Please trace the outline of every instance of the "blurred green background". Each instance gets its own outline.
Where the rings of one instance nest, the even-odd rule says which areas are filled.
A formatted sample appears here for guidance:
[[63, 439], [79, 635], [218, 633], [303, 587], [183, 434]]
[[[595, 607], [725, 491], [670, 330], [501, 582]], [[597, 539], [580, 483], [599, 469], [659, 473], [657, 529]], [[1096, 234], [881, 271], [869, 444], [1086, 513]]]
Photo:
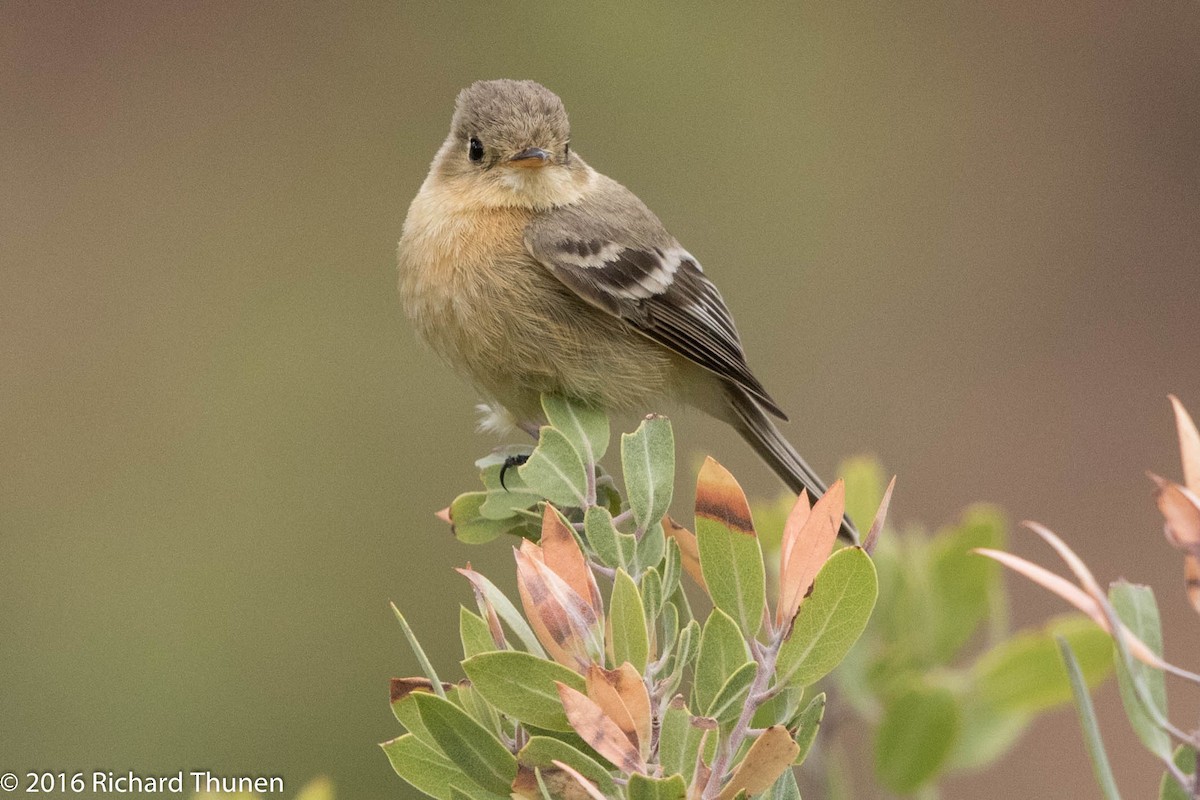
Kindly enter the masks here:
[[[395, 299], [394, 248], [406, 209], [446, 131], [456, 91], [479, 77], [537, 78], [562, 95], [572, 118], [574, 147], [596, 167], [632, 187], [703, 262], [738, 318], [752, 365], [794, 419], [787, 432], [826, 476], [842, 456], [870, 450], [900, 476], [894, 519], [952, 520], [967, 501], [989, 500], [1058, 529], [1104, 577], [1156, 582], [1166, 615], [1168, 654], [1186, 661], [1200, 646], [1142, 469], [1179, 475], [1167, 391], [1200, 410], [1200, 6], [1195, 3], [943, 3], [678, 4], [224, 3], [3, 3], [0, 7], [0, 666], [0, 771], [88, 769], [283, 774], [291, 791], [314, 774], [330, 773], [344, 798], [411, 796], [374, 745], [397, 731], [386, 702], [387, 677], [418, 671], [385, 604], [402, 606], [440, 664], [451, 664], [458, 602], [471, 602], [467, 585], [450, 570], [467, 560], [511, 586], [511, 557], [503, 545], [474, 550], [455, 542], [431, 513], [477, 481], [471, 462], [496, 442], [473, 432], [475, 394], [415, 342]], [[1004, 764], [951, 784], [947, 796], [1092, 796], [1091, 778], [1072, 711], [1041, 721]], [[779, 485], [732, 434], [689, 414], [676, 424], [684, 457], [711, 451], [762, 496]], [[1145, 796], [1158, 771], [1128, 733], [1109, 686], [1099, 707], [1125, 791]], [[1059, 605], [1022, 585], [1016, 622], [1035, 622]], [[1047, 553], [1018, 534], [1014, 548], [1050, 564]]]

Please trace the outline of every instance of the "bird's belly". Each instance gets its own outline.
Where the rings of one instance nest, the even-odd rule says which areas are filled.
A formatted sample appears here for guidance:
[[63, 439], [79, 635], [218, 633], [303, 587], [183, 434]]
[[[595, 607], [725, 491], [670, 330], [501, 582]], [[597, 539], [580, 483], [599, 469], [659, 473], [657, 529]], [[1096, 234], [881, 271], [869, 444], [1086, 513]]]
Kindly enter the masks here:
[[521, 235], [524, 225], [511, 218], [491, 224], [442, 218], [436, 231], [407, 229], [400, 248], [401, 292], [405, 307], [419, 333], [437, 353], [471, 377], [478, 386], [524, 420], [537, 415], [537, 396], [544, 392], [559, 393], [610, 408], [651, 411], [654, 397], [671, 392], [677, 359], [612, 316], [585, 303], [526, 252]]

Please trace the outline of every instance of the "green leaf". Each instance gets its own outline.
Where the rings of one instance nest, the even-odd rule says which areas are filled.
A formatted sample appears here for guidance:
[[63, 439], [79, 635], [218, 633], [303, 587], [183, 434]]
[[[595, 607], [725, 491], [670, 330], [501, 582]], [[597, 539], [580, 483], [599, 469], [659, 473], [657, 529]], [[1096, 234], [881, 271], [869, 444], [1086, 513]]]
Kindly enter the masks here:
[[618, 533], [613, 523], [611, 513], [605, 508], [598, 506], [587, 507], [584, 519], [584, 530], [587, 542], [602, 564], [611, 568], [619, 567], [622, 563], [621, 554], [618, 538]]
[[811, 594], [801, 604], [790, 635], [781, 647], [776, 666], [777, 682], [807, 687], [829, 673], [843, 658], [862, 633], [870, 617], [877, 595], [876, 573], [871, 560], [860, 547], [846, 547], [834, 553], [826, 562], [816, 576]]
[[510, 468], [505, 471], [504, 485], [500, 484], [500, 475], [504, 462], [501, 457], [496, 464], [492, 459], [482, 459], [476, 464], [482, 464], [481, 478], [486, 490], [486, 497], [479, 511], [480, 515], [490, 520], [503, 520], [510, 519], [533, 507], [542, 500], [541, 495], [526, 485], [517, 469]]
[[1082, 615], [1067, 615], [1053, 620], [1042, 630], [1020, 632], [982, 655], [971, 669], [977, 687], [978, 699], [1001, 712], [1034, 713], [1068, 703], [1072, 696], [1069, 680], [1053, 637], [1061, 635], [1067, 639], [1079, 662], [1089, 686], [1098, 686], [1112, 667], [1110, 636]]
[[[762, 623], [765, 600], [765, 571], [759, 541], [752, 528], [747, 509], [745, 517], [741, 518], [736, 528], [728, 522], [732, 514], [724, 514], [719, 510], [712, 516], [698, 512], [695, 519], [701, 570], [713, 603], [732, 617], [748, 638], [755, 637]], [[702, 500], [698, 489], [698, 510]]]
[[607, 763], [606, 759], [598, 753], [573, 730], [569, 731], [556, 731], [542, 728], [524, 723], [524, 728], [531, 737], [539, 736], [562, 742], [577, 750], [598, 763]]
[[659, 761], [664, 775], [679, 774], [683, 775], [687, 783], [691, 783], [693, 777], [697, 755], [703, 731], [691, 724], [692, 715], [685, 704], [681, 696], [676, 696], [669, 704], [662, 718], [659, 735]]
[[583, 461], [566, 436], [555, 428], [544, 425], [540, 431], [538, 444], [526, 463], [516, 469], [526, 484], [555, 505], [581, 507], [586, 505], [588, 477]]
[[443, 754], [423, 743], [410, 733], [381, 744], [395, 772], [405, 781], [424, 794], [444, 800], [454, 800], [451, 790], [452, 786], [464, 787], [471, 786], [464, 793], [473, 800], [491, 800], [497, 796], [475, 786], [460, 769]]
[[429, 733], [421, 719], [419, 711], [410, 694], [390, 704], [394, 715], [407, 731], [415, 735], [418, 739], [431, 748], [437, 749], [437, 742]]
[[680, 579], [682, 571], [682, 559], [678, 543], [675, 539], [671, 537], [666, 545], [665, 559], [662, 572], [662, 598], [669, 598], [674, 595], [680, 584]]
[[431, 682], [433, 691], [444, 699], [445, 695], [440, 679], [404, 616], [395, 604], [391, 603], [391, 607], [397, 620], [427, 679]]
[[488, 623], [480, 616], [470, 611], [465, 606], [460, 606], [460, 640], [462, 644], [464, 658], [469, 658], [480, 653], [495, 651], [496, 645], [492, 638]]
[[613, 667], [618, 667], [627, 661], [640, 673], [646, 672], [646, 663], [649, 657], [650, 647], [649, 633], [646, 629], [646, 610], [642, 606], [642, 598], [633, 579], [623, 570], [618, 569], [612, 585], [612, 600], [608, 605], [608, 622], [611, 626], [612, 635], [609, 641], [612, 646]]
[[560, 740], [543, 736], [532, 736], [517, 755], [518, 763], [528, 768], [555, 769], [554, 760], [560, 761], [572, 767], [594, 783], [607, 796], [613, 796], [617, 790], [608, 770], [595, 760], [578, 749]]
[[987, 616], [993, 592], [997, 591], [1000, 578], [1000, 564], [971, 552], [975, 547], [1000, 548], [1004, 547], [1006, 523], [1002, 514], [996, 509], [985, 506], [976, 506], [965, 512], [958, 526], [933, 538], [929, 544], [929, 576], [932, 604], [933, 641], [930, 655], [934, 663], [944, 663], [953, 657]]
[[653, 522], [648, 528], [636, 544], [634, 566], [635, 574], [640, 574], [647, 570], [657, 567], [663, 560], [666, 549], [666, 538], [661, 522]]
[[708, 709], [724, 684], [743, 665], [753, 660], [736, 622], [719, 608], [714, 608], [704, 625], [700, 641], [694, 677], [694, 706], [700, 709]]
[[640, 591], [648, 625], [652, 625], [662, 612], [663, 608], [664, 598], [662, 591], [662, 580], [658, 569], [648, 569], [641, 578]]
[[750, 727], [757, 729], [763, 729], [776, 725], [783, 725], [791, 729], [793, 719], [799, 711], [799, 702], [803, 695], [803, 689], [795, 688], [781, 687], [779, 691], [759, 704], [750, 721]]
[[[1194, 797], [1185, 791], [1170, 772], [1164, 772], [1160, 781], [1159, 800], [1194, 800]], [[1174, 750], [1173, 762], [1184, 774], [1193, 776], [1193, 780], [1197, 774], [1197, 754], [1195, 750], [1185, 745], [1181, 745]]]
[[658, 779], [635, 773], [630, 776], [628, 786], [628, 800], [685, 800], [687, 786], [682, 776], [677, 774], [666, 778]]
[[960, 733], [947, 763], [948, 769], [961, 770], [978, 769], [1000, 758], [1018, 739], [1028, 727], [1033, 716], [1032, 712], [1006, 711], [998, 710], [982, 701], [972, 692], [961, 698], [963, 704]]
[[[1131, 725], [1147, 749], [1164, 761], [1172, 757], [1172, 742], [1168, 734], [1156, 724], [1155, 719], [1166, 719], [1167, 703], [1164, 673], [1132, 658], [1132, 675], [1115, 645], [1112, 651], [1122, 703]], [[1109, 598], [1119, 618], [1141, 641], [1157, 655], [1162, 656], [1163, 638], [1158, 608], [1151, 588], [1120, 581], [1111, 584]], [[1156, 715], [1147, 710], [1134, 688], [1134, 680], [1139, 681], [1144, 689], [1142, 696], [1152, 702]]]
[[468, 777], [482, 788], [500, 795], [507, 795], [517, 771], [516, 759], [494, 736], [466, 713], [450, 702], [434, 695], [419, 692], [412, 695], [425, 725], [445, 755], [460, 768]]
[[488, 492], [467, 492], [456, 497], [449, 507], [453, 531], [456, 538], [467, 544], [484, 544], [510, 531], [525, 526], [525, 520], [512, 518], [498, 520], [489, 518], [483, 515], [482, 508], [488, 497]]
[[609, 421], [604, 412], [558, 396], [543, 394], [540, 401], [550, 425], [562, 433], [579, 455], [585, 464], [594, 464], [600, 460], [607, 450], [610, 437]]
[[788, 727], [796, 727], [795, 740], [800, 749], [795, 761], [796, 766], [803, 764], [815, 740], [826, 707], [826, 694], [822, 692], [813, 698], [798, 716], [794, 725]]
[[628, 660], [639, 673], [644, 673], [648, 659], [649, 641], [645, 618], [645, 613], [637, 586], [623, 569], [618, 569], [615, 576], [608, 618], [611, 632], [610, 642], [615, 668]]
[[1092, 762], [1095, 775], [1106, 800], [1119, 800], [1119, 794], [1105, 750], [1084, 675], [1065, 637], [1057, 636], [1055, 640], [1062, 657], [1079, 714], [1084, 735], [1085, 744]]
[[456, 687], [455, 695], [447, 697], [487, 730], [496, 736], [501, 730], [501, 723], [499, 714], [495, 708], [487, 702], [469, 682], [464, 681]]
[[751, 662], [741, 666], [733, 673], [719, 690], [704, 715], [713, 718], [723, 725], [736, 721], [746, 704], [749, 691], [757, 673], [757, 665]]
[[673, 490], [675, 462], [673, 433], [669, 419], [654, 414], [644, 420], [634, 433], [621, 435], [621, 456], [628, 501], [639, 530], [646, 531], [653, 524], [659, 522], [670, 506]]
[[502, 713], [526, 723], [550, 730], [569, 731], [571, 727], [566, 718], [555, 684], [559, 681], [581, 692], [586, 691], [584, 679], [577, 673], [555, 662], [517, 651], [494, 651], [479, 654], [465, 660], [462, 665], [475, 690], [489, 703]]
[[885, 706], [883, 718], [876, 733], [875, 747], [876, 771], [881, 783], [887, 788], [901, 794], [913, 792], [935, 778], [951, 750], [959, 728], [959, 709], [951, 692], [943, 688], [918, 686], [909, 690]]
[[788, 769], [778, 778], [769, 791], [762, 796], [766, 800], [802, 800], [793, 769]]

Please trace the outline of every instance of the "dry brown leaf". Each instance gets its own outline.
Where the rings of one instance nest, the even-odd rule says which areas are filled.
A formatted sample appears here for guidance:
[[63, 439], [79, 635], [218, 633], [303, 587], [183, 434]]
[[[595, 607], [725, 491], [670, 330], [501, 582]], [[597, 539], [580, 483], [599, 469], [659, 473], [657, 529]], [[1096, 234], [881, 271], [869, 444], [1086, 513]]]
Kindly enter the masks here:
[[595, 703], [608, 718], [612, 720], [633, 745], [641, 752], [637, 728], [630, 712], [615, 686], [615, 676], [612, 682], [608, 679], [608, 671], [597, 665], [592, 665], [585, 675], [587, 697]]
[[[810, 514], [796, 513], [795, 506], [783, 533], [783, 546], [787, 552], [787, 560], [781, 563], [779, 600], [776, 613], [776, 626], [786, 626], [795, 615], [815, 576], [832, 552], [844, 512], [845, 490], [844, 481], [838, 479], [812, 508]], [[804, 518], [802, 528], [793, 524], [793, 518]], [[796, 505], [804, 505], [808, 502], [803, 492]]]
[[538, 639], [556, 661], [582, 673], [586, 670], [599, 650], [602, 629], [592, 607], [543, 562], [541, 549], [526, 540], [515, 552], [518, 567], [517, 584], [526, 616]]
[[582, 693], [560, 682], [556, 682], [559, 695], [569, 722], [576, 733], [598, 753], [619, 769], [627, 773], [645, 773], [646, 768], [638, 750], [616, 723], [606, 715], [599, 705]]
[[663, 521], [665, 535], [676, 540], [680, 550], [682, 566], [692, 579], [707, 593], [707, 588], [699, 561], [698, 540], [693, 532], [677, 523], [669, 516], [664, 516]]
[[770, 788], [784, 771], [792, 765], [800, 749], [783, 726], [775, 725], [765, 730], [754, 742], [729, 781], [718, 796], [718, 800], [730, 800], [743, 791], [749, 796], [760, 794]]
[[637, 746], [643, 759], [648, 757], [651, 743], [652, 729], [652, 720], [650, 700], [642, 677], [632, 665], [627, 662], [614, 670], [606, 670], [595, 664], [586, 674], [586, 687], [589, 698], [596, 702], [629, 736], [633, 744]]
[[575, 592], [592, 606], [598, 618], [603, 616], [603, 605], [595, 578], [573, 533], [553, 506], [547, 503], [544, 509], [540, 543], [545, 564], [565, 581]]
[[1174, 409], [1182, 460], [1185, 483], [1194, 495], [1200, 496], [1200, 433], [1191, 417], [1179, 399], [1173, 395], [1168, 395]]
[[741, 487], [731, 473], [711, 457], [707, 457], [700, 471], [697, 482], [695, 510], [696, 516], [711, 519], [720, 523], [732, 530], [750, 536], [756, 536], [747, 499]]
[[[422, 677], [408, 677], [404, 678], [390, 678], [390, 703], [395, 703], [403, 699], [412, 693], [417, 691], [429, 693], [433, 693], [433, 685], [429, 679]], [[452, 684], [442, 682], [443, 690], [448, 691], [453, 688]]]
[[1200, 548], [1200, 500], [1186, 488], [1152, 473], [1147, 473], [1157, 486], [1156, 502], [1165, 520], [1164, 532], [1173, 546], [1188, 551], [1194, 548]]

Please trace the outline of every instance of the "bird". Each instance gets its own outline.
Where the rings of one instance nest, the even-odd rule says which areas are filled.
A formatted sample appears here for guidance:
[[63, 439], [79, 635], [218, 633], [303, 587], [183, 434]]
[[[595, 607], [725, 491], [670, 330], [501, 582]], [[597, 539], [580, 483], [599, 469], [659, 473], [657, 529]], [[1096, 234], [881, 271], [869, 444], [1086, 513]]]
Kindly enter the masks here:
[[[642, 411], [663, 400], [694, 407], [732, 426], [794, 493], [806, 490], [814, 501], [826, 491], [826, 485], [776, 427], [772, 418], [788, 418], [750, 369], [730, 310], [698, 261], [630, 189], [590, 167], [571, 145], [570, 124], [561, 98], [534, 80], [478, 80], [458, 93], [449, 131], [407, 213], [398, 247], [399, 291], [404, 308], [419, 336], [450, 365], [466, 375], [486, 397], [482, 427], [499, 431], [519, 427], [536, 436], [543, 419], [539, 396], [550, 392], [605, 411]], [[844, 518], [841, 533], [852, 541], [859, 540], [852, 523]]]

